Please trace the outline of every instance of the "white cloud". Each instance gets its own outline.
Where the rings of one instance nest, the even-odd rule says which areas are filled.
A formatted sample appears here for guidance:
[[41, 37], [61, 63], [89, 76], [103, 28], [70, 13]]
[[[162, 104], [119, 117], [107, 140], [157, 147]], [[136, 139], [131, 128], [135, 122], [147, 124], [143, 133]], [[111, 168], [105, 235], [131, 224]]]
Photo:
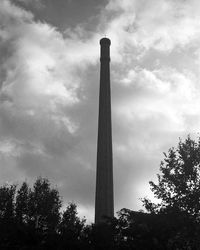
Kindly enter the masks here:
[[[0, 29], [1, 40], [0, 45], [3, 60], [0, 59], [0, 81], [2, 85], [0, 96], [1, 105], [0, 110], [0, 132], [1, 136], [0, 155], [0, 162], [6, 167], [1, 169], [1, 181], [9, 179], [11, 181], [17, 177], [19, 181], [27, 177], [31, 179], [39, 175], [46, 176], [57, 183], [64, 183], [61, 192], [63, 196], [86, 203], [91, 202], [87, 197], [92, 191], [90, 185], [94, 170], [91, 166], [91, 156], [87, 153], [95, 150], [86, 136], [87, 132], [91, 135], [94, 129], [87, 128], [87, 116], [92, 115], [87, 112], [91, 107], [86, 103], [87, 99], [84, 84], [85, 70], [96, 63], [99, 47], [98, 42], [82, 40], [72, 31], [68, 31], [63, 35], [53, 27], [47, 24], [34, 21], [32, 14], [14, 5], [9, 1], [5, 0], [0, 3], [0, 20], [3, 25]], [[81, 123], [85, 119], [84, 129]], [[88, 109], [82, 111], [82, 106]], [[79, 187], [73, 185], [79, 182]], [[86, 181], [83, 183], [83, 176]]]
[[198, 1], [166, 1], [168, 0], [133, 1], [129, 0], [125, 1], [121, 1], [111, 0], [107, 7], [108, 16], [114, 17], [109, 20], [106, 33], [112, 37], [116, 43], [114, 50], [120, 50], [122, 55], [122, 50], [125, 50], [127, 46], [133, 47], [137, 46], [141, 51], [153, 48], [157, 50], [169, 52], [176, 47], [182, 47], [192, 42], [198, 42], [195, 40], [199, 40], [200, 14]]

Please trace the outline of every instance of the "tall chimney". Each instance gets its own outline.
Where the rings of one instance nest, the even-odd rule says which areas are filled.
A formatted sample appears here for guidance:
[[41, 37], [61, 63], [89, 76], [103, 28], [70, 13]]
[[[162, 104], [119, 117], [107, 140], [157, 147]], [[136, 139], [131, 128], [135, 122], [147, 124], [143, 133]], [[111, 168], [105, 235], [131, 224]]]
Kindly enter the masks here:
[[110, 79], [110, 47], [111, 41], [107, 38], [102, 38], [100, 41], [101, 50], [100, 65], [100, 82], [99, 105], [98, 132], [97, 153], [97, 161], [96, 184], [95, 211], [95, 222], [96, 224], [100, 223], [104, 221], [104, 217], [114, 217], [114, 208], [113, 185], [113, 168], [112, 145], [112, 137], [111, 114], [111, 102]]

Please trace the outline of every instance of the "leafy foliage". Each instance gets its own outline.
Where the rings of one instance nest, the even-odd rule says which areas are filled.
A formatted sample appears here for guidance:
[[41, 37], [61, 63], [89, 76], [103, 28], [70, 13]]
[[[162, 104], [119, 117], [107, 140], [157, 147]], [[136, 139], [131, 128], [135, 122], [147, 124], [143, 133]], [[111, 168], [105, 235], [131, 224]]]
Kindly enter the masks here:
[[63, 247], [75, 249], [77, 248], [81, 241], [83, 236], [83, 232], [86, 220], [84, 219], [81, 220], [77, 215], [77, 207], [74, 203], [70, 203], [67, 207], [65, 211], [63, 213], [61, 222], [59, 226], [59, 230], [61, 235], [61, 243]]
[[30, 195], [31, 191], [27, 183], [25, 182], [23, 182], [21, 186], [17, 192], [16, 199], [15, 209], [16, 215], [16, 219], [17, 219], [19, 223], [28, 223], [29, 219], [29, 207]]
[[164, 154], [165, 157], [160, 166], [160, 170], [161, 174], [158, 174], [158, 185], [151, 181], [150, 183], [151, 189], [156, 197], [161, 200], [161, 203], [157, 205], [146, 199], [143, 200], [145, 206], [148, 211], [153, 212], [170, 209], [173, 208], [177, 210], [181, 211], [194, 216], [198, 218], [200, 214], [200, 137], [197, 143], [188, 136], [184, 142], [180, 140], [177, 148], [173, 148], [169, 149], [168, 154]]
[[0, 188], [0, 248], [3, 249], [7, 247], [13, 247], [17, 245], [26, 245], [27, 247], [34, 246], [37, 248], [39, 244], [45, 245], [47, 241], [47, 235], [51, 234], [56, 232], [58, 225], [60, 221], [60, 210], [62, 203], [58, 191], [55, 189], [50, 187], [50, 182], [46, 179], [42, 178], [38, 178], [35, 182], [32, 190], [26, 182], [22, 183], [21, 187], [17, 190], [15, 185], [5, 185]]
[[167, 224], [171, 232], [174, 233], [168, 235], [167, 242], [171, 244], [172, 250], [175, 246], [181, 249], [200, 249], [199, 233], [200, 233], [200, 179], [200, 137], [197, 142], [189, 136], [183, 141], [181, 139], [178, 144], [177, 148], [170, 148], [167, 154], [164, 153], [165, 159], [161, 162], [160, 169], [161, 173], [157, 175], [158, 179], [158, 183], [150, 182], [151, 189], [154, 194], [160, 201], [157, 205], [148, 199], [144, 198], [143, 203], [148, 212], [157, 216], [158, 219], [162, 215], [166, 220], [165, 228]]
[[29, 212], [30, 220], [34, 222], [36, 228], [43, 230], [43, 231], [48, 230], [54, 230], [57, 228], [60, 218], [60, 213], [59, 211], [62, 205], [58, 191], [55, 189], [50, 188], [50, 184], [48, 180], [46, 179], [38, 178], [35, 183], [33, 189], [34, 190], [30, 192], [28, 204], [29, 204]]
[[0, 188], [0, 219], [3, 220], [9, 220], [9, 221], [13, 219], [14, 217], [14, 199], [16, 187], [15, 185], [5, 185], [1, 187]]

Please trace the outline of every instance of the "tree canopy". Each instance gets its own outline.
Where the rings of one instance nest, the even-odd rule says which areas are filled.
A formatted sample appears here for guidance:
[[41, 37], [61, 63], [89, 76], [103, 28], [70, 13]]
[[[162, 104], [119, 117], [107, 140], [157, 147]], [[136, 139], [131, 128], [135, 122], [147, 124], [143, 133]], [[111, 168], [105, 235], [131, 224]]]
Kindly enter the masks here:
[[174, 246], [179, 247], [179, 249], [200, 249], [200, 242], [199, 238], [200, 230], [200, 137], [196, 141], [189, 136], [184, 140], [180, 139], [177, 148], [173, 147], [168, 150], [168, 153], [164, 153], [164, 159], [160, 165], [160, 173], [157, 175], [158, 179], [157, 183], [150, 181], [150, 187], [156, 198], [158, 198], [159, 202], [155, 203], [145, 197], [143, 200], [143, 204], [147, 210], [152, 215], [156, 215], [156, 219], [164, 218], [164, 229], [168, 228], [167, 232], [168, 236], [166, 240]]
[[200, 137], [197, 142], [189, 136], [183, 141], [181, 139], [178, 144], [177, 149], [173, 147], [169, 149], [168, 153], [164, 153], [164, 161], [161, 162], [160, 167], [160, 174], [157, 175], [158, 179], [158, 183], [157, 184], [150, 180], [151, 189], [154, 194], [154, 196], [160, 200], [160, 203], [156, 204], [146, 199], [143, 200], [146, 209], [151, 212], [162, 211], [166, 211], [173, 208], [180, 212], [184, 212], [190, 215], [192, 215], [198, 218], [200, 214]]
[[52, 188], [48, 179], [39, 177], [36, 180], [32, 188], [28, 184], [27, 182], [23, 182], [19, 188], [15, 185], [9, 185], [7, 184], [0, 187], [0, 249], [65, 249], [69, 244], [69, 238], [71, 241], [71, 245], [79, 240], [85, 225], [85, 219], [78, 219], [76, 204], [70, 203], [65, 210], [61, 212], [62, 201], [57, 189]]

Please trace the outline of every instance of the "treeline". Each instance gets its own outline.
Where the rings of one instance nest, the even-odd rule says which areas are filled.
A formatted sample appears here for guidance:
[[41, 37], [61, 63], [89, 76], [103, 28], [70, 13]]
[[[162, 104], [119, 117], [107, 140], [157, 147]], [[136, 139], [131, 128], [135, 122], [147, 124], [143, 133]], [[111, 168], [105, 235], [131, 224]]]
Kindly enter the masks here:
[[63, 211], [61, 198], [57, 189], [51, 187], [50, 182], [46, 179], [42, 178], [38, 178], [31, 189], [27, 182], [23, 182], [21, 186], [11, 185], [5, 185], [0, 187], [0, 249], [23, 250], [28, 249], [79, 250], [83, 249], [94, 250], [110, 250], [108, 249], [123, 250], [200, 250], [200, 143], [200, 139], [196, 142], [189, 137], [184, 141], [180, 140], [177, 148], [172, 148], [165, 154], [160, 166], [160, 174], [158, 174], [158, 183], [150, 182], [151, 189], [160, 202], [156, 204], [146, 198], [141, 199], [147, 212], [141, 211], [133, 211], [124, 208], [119, 211], [116, 218], [105, 218], [105, 223], [98, 225], [87, 225], [85, 220], [78, 217], [76, 204], [70, 203]]
[[0, 249], [79, 249], [81, 248], [87, 249], [89, 242], [88, 237], [90, 229], [85, 223], [85, 219], [80, 219], [77, 215], [77, 209], [75, 204], [69, 204], [63, 212], [61, 212], [62, 202], [61, 198], [57, 189], [51, 187], [49, 180], [44, 178], [38, 178], [31, 189], [26, 181], [17, 189], [17, 185], [5, 185], [0, 188]]

